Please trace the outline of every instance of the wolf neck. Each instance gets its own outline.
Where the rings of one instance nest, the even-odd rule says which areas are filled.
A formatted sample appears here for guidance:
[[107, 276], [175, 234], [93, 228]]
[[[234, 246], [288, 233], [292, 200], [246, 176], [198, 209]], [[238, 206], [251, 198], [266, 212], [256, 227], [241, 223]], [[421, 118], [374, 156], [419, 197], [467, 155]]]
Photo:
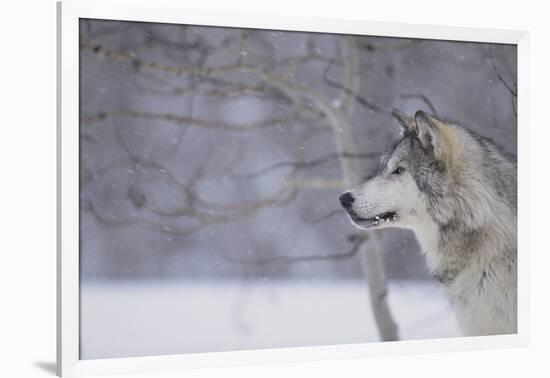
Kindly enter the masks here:
[[[505, 229], [502, 223], [497, 221], [475, 229], [468, 229], [463, 227], [441, 226], [431, 219], [426, 219], [418, 223], [414, 230], [417, 239], [426, 258], [428, 266], [432, 275], [445, 285], [451, 284], [462, 271], [468, 270], [471, 274], [474, 264], [481, 273], [496, 258], [502, 259], [504, 251], [512, 251], [515, 247], [515, 239], [509, 235], [514, 235], [514, 231]], [[505, 218], [510, 220], [513, 224], [513, 218]]]
[[[429, 219], [419, 224], [415, 231], [416, 237], [426, 258], [429, 269], [433, 277], [440, 281], [443, 285], [450, 285], [461, 272], [465, 270], [469, 270], [468, 267], [476, 259], [472, 259], [472, 253], [486, 254], [482, 250], [480, 234], [480, 230], [474, 230], [466, 232], [439, 226], [433, 220]], [[479, 269], [483, 269], [480, 264]]]
[[432, 219], [425, 219], [417, 224], [413, 230], [421, 248], [422, 253], [425, 254], [430, 271], [436, 271], [441, 262], [439, 255], [439, 251], [440, 233], [438, 225]]

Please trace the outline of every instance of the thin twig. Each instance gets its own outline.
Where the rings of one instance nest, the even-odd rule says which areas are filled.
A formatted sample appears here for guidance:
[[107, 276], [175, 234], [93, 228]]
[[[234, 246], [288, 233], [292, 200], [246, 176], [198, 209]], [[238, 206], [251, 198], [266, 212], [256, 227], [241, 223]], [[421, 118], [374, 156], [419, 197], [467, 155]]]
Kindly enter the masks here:
[[399, 96], [404, 99], [408, 99], [413, 98], [419, 99], [425, 103], [430, 109], [431, 114], [435, 116], [437, 116], [437, 112], [435, 107], [431, 101], [429, 100], [427, 96], [420, 94], [403, 94]]
[[302, 218], [306, 223], [313, 224], [313, 225], [318, 224], [326, 220], [331, 218], [336, 215], [339, 215], [344, 213], [344, 209], [336, 209], [338, 210], [333, 210], [330, 212], [317, 218], [313, 219], [308, 219], [305, 217]]
[[506, 82], [500, 73], [496, 65], [493, 52], [492, 46], [489, 47], [490, 53], [490, 57], [493, 69], [497, 76], [499, 80], [514, 97], [517, 97], [517, 90], [516, 90]]

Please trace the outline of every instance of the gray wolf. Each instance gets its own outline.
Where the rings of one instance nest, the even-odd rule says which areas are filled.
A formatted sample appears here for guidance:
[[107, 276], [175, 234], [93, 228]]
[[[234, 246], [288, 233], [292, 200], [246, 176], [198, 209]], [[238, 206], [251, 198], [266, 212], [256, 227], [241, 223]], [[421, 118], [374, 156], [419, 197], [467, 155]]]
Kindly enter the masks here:
[[425, 256], [430, 271], [444, 286], [454, 309], [460, 327], [464, 335], [484, 335], [517, 333], [517, 169], [515, 159], [505, 153], [489, 139], [479, 136], [461, 125], [440, 119], [419, 110], [413, 118], [394, 110], [394, 116], [402, 128], [402, 138], [383, 155], [378, 171], [358, 187], [342, 193], [339, 199], [354, 225], [361, 229], [370, 230], [397, 227], [409, 229], [413, 231]]

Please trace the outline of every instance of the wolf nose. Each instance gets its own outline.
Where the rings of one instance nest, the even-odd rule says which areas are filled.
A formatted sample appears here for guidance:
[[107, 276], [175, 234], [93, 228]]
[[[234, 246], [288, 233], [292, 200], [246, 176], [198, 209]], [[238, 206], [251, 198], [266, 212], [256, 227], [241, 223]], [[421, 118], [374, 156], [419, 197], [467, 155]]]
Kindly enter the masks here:
[[355, 200], [351, 193], [349, 192], [345, 192], [339, 196], [339, 200], [341, 204], [341, 206], [345, 208], [345, 209], [349, 209], [352, 205]]

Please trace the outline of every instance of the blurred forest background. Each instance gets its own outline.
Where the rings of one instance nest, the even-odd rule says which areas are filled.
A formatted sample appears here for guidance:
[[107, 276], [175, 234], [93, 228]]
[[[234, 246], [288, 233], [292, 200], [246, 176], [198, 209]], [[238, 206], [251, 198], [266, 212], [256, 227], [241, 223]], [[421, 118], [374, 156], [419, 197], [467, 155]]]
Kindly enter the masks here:
[[[377, 167], [379, 153], [400, 137], [390, 112], [393, 107], [412, 114], [419, 109], [463, 123], [516, 156], [516, 46], [506, 45], [377, 37], [94, 20], [82, 19], [80, 26], [80, 129], [81, 273], [82, 335], [81, 354], [87, 358], [285, 346], [449, 336], [455, 331], [444, 330], [453, 320], [444, 320], [439, 330], [410, 330], [402, 324], [414, 306], [441, 308], [433, 313], [415, 313], [422, 325], [452, 315], [428, 272], [412, 232], [390, 229], [367, 235], [356, 232], [339, 206], [337, 195], [360, 181]], [[295, 287], [324, 287], [331, 291], [319, 296], [320, 303], [339, 306], [338, 312], [354, 317], [345, 321], [337, 316], [317, 326], [326, 329], [328, 323], [341, 328], [325, 340], [303, 335], [292, 341], [254, 333], [254, 316], [235, 316], [254, 288], [265, 288], [272, 296], [279, 284], [283, 293]], [[223, 330], [208, 343], [178, 336], [176, 322], [188, 324], [183, 333], [198, 325], [185, 317], [187, 313], [224, 312], [220, 306], [230, 306], [235, 334], [223, 336]], [[128, 338], [149, 323], [164, 323], [167, 329], [161, 338], [140, 348]], [[286, 315], [317, 302], [305, 288], [284, 310]], [[186, 303], [189, 288], [215, 287], [219, 288]], [[132, 322], [135, 313], [156, 305], [155, 316]], [[171, 321], [163, 318], [166, 311], [174, 311], [173, 300], [185, 306]], [[349, 302], [338, 302], [351, 286], [359, 288]], [[278, 302], [269, 302], [261, 317], [268, 320]], [[166, 282], [173, 295], [149, 290]], [[358, 332], [357, 327], [377, 329], [369, 334]], [[218, 317], [203, 327], [223, 324]], [[360, 312], [351, 302], [362, 301]], [[304, 327], [312, 317], [302, 315]], [[127, 328], [126, 335], [120, 332], [122, 322]], [[424, 293], [417, 303], [410, 299]], [[349, 332], [340, 330], [349, 323]]]

